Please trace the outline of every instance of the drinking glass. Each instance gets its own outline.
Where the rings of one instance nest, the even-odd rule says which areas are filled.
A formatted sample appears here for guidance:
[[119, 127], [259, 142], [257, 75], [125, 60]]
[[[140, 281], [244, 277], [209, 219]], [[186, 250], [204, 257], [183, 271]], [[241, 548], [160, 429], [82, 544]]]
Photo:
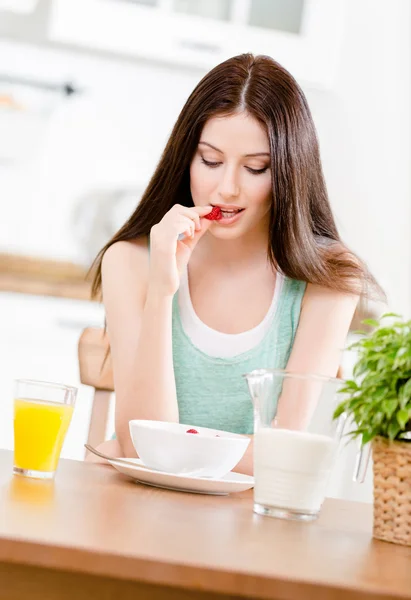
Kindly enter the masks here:
[[19, 475], [44, 479], [52, 479], [55, 474], [64, 440], [72, 417], [77, 391], [75, 387], [46, 382], [20, 379], [15, 382], [14, 411], [14, 463], [13, 472]]

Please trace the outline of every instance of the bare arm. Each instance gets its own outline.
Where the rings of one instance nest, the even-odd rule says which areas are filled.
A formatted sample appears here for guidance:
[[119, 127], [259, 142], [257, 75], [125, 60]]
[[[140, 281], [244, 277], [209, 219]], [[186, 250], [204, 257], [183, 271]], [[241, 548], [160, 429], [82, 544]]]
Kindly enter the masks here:
[[104, 257], [102, 270], [103, 282], [103, 293], [112, 358], [115, 389], [116, 393], [116, 432], [123, 454], [127, 456], [136, 456], [129, 434], [128, 423], [132, 418], [177, 420], [178, 416], [171, 350], [171, 298], [154, 294], [149, 287], [149, 260], [146, 240], [137, 242], [120, 242], [109, 248]]
[[[303, 300], [300, 319], [293, 347], [287, 366], [287, 370], [307, 374], [314, 374], [331, 377], [336, 377], [347, 335], [359, 298], [356, 294], [346, 294], [313, 284], [308, 284]], [[303, 429], [313, 413], [323, 390], [323, 383], [319, 380], [285, 380], [283, 386], [278, 409], [277, 418], [278, 426], [290, 427], [294, 429]]]
[[[303, 373], [312, 373], [335, 377], [341, 360], [341, 354], [352, 319], [359, 299], [357, 295], [344, 294], [308, 283], [303, 301], [299, 323], [290, 357], [285, 370]], [[300, 420], [304, 418], [304, 411], [301, 411], [301, 398], [295, 398], [295, 394], [290, 394], [290, 398], [286, 396], [287, 392], [284, 385], [282, 396], [285, 410], [279, 416], [285, 426], [298, 428]], [[253, 438], [242, 459], [236, 467], [235, 471], [248, 474], [253, 474]]]
[[346, 339], [353, 316], [359, 300], [359, 295], [346, 294], [313, 284], [308, 284], [303, 300], [300, 319], [292, 351], [287, 366], [287, 370], [308, 373], [315, 373], [335, 377], [341, 360], [341, 352], [346, 344]]
[[[212, 208], [188, 208], [175, 205], [152, 231], [150, 258], [146, 240], [116, 243], [108, 249], [104, 256], [102, 266], [103, 294], [112, 359], [116, 402], [115, 420], [117, 438], [124, 456], [136, 456], [129, 432], [129, 421], [135, 418], [170, 421], [178, 421], [178, 409], [172, 355], [172, 301], [179, 284], [179, 273], [184, 263], [188, 262], [192, 250], [210, 223], [200, 224], [200, 216], [208, 213]], [[178, 243], [177, 236], [184, 232], [188, 239]]]

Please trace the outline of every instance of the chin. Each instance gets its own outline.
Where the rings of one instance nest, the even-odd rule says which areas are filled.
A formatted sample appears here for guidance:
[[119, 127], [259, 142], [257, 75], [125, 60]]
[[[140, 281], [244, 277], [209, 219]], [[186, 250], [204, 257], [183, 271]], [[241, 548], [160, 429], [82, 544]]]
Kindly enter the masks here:
[[246, 232], [243, 228], [229, 227], [219, 227], [218, 225], [215, 227], [211, 227], [207, 232], [215, 237], [215, 238], [227, 240], [231, 240], [237, 239], [243, 236]]

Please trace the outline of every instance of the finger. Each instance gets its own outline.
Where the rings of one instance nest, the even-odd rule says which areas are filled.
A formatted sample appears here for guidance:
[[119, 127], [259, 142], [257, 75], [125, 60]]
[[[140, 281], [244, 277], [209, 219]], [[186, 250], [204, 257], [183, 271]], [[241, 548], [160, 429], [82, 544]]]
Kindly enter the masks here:
[[184, 234], [187, 237], [193, 238], [195, 231], [195, 224], [191, 218], [181, 215], [177, 223], [177, 227], [178, 235]]
[[193, 250], [196, 245], [201, 238], [207, 231], [209, 229], [213, 222], [209, 220], [205, 219], [201, 219], [201, 229], [195, 232], [195, 233], [191, 239], [186, 239], [185, 242], [188, 247], [192, 250]]
[[186, 208], [182, 210], [181, 214], [182, 214], [190, 219], [194, 221], [196, 230], [200, 230], [201, 226], [200, 225], [200, 216], [198, 212], [193, 208]]
[[210, 205], [206, 205], [208, 206], [196, 206], [192, 208], [200, 217], [203, 217], [210, 213], [213, 209], [214, 208]]
[[193, 224], [190, 224], [186, 226], [184, 230], [179, 233], [179, 237], [181, 237], [191, 239], [194, 237], [195, 233], [195, 228]]
[[193, 211], [191, 211], [189, 215], [189, 218], [192, 219], [195, 225], [195, 230], [200, 230], [201, 228], [200, 222], [200, 218], [199, 214]]
[[186, 207], [179, 204], [174, 204], [170, 211], [179, 214], [183, 214], [186, 216], [191, 216], [190, 219], [194, 213], [202, 217], [208, 214], [213, 210], [213, 206], [209, 205], [201, 206]]
[[200, 230], [196, 233], [198, 233], [199, 237], [202, 237], [212, 225], [213, 223], [213, 221], [208, 219], [202, 218], [200, 220]]

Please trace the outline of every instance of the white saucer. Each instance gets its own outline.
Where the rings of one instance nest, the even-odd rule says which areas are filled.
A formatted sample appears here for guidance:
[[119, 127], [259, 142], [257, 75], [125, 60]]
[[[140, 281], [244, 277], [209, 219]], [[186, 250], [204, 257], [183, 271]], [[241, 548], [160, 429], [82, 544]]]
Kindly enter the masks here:
[[142, 466], [143, 462], [139, 459], [126, 459], [130, 462], [130, 466], [113, 460], [108, 461], [116, 470], [138, 482], [152, 486], [187, 492], [217, 495], [226, 495], [234, 492], [238, 492], [248, 490], [254, 486], [254, 478], [247, 475], [231, 472], [219, 479], [213, 479], [172, 474], [153, 470]]

